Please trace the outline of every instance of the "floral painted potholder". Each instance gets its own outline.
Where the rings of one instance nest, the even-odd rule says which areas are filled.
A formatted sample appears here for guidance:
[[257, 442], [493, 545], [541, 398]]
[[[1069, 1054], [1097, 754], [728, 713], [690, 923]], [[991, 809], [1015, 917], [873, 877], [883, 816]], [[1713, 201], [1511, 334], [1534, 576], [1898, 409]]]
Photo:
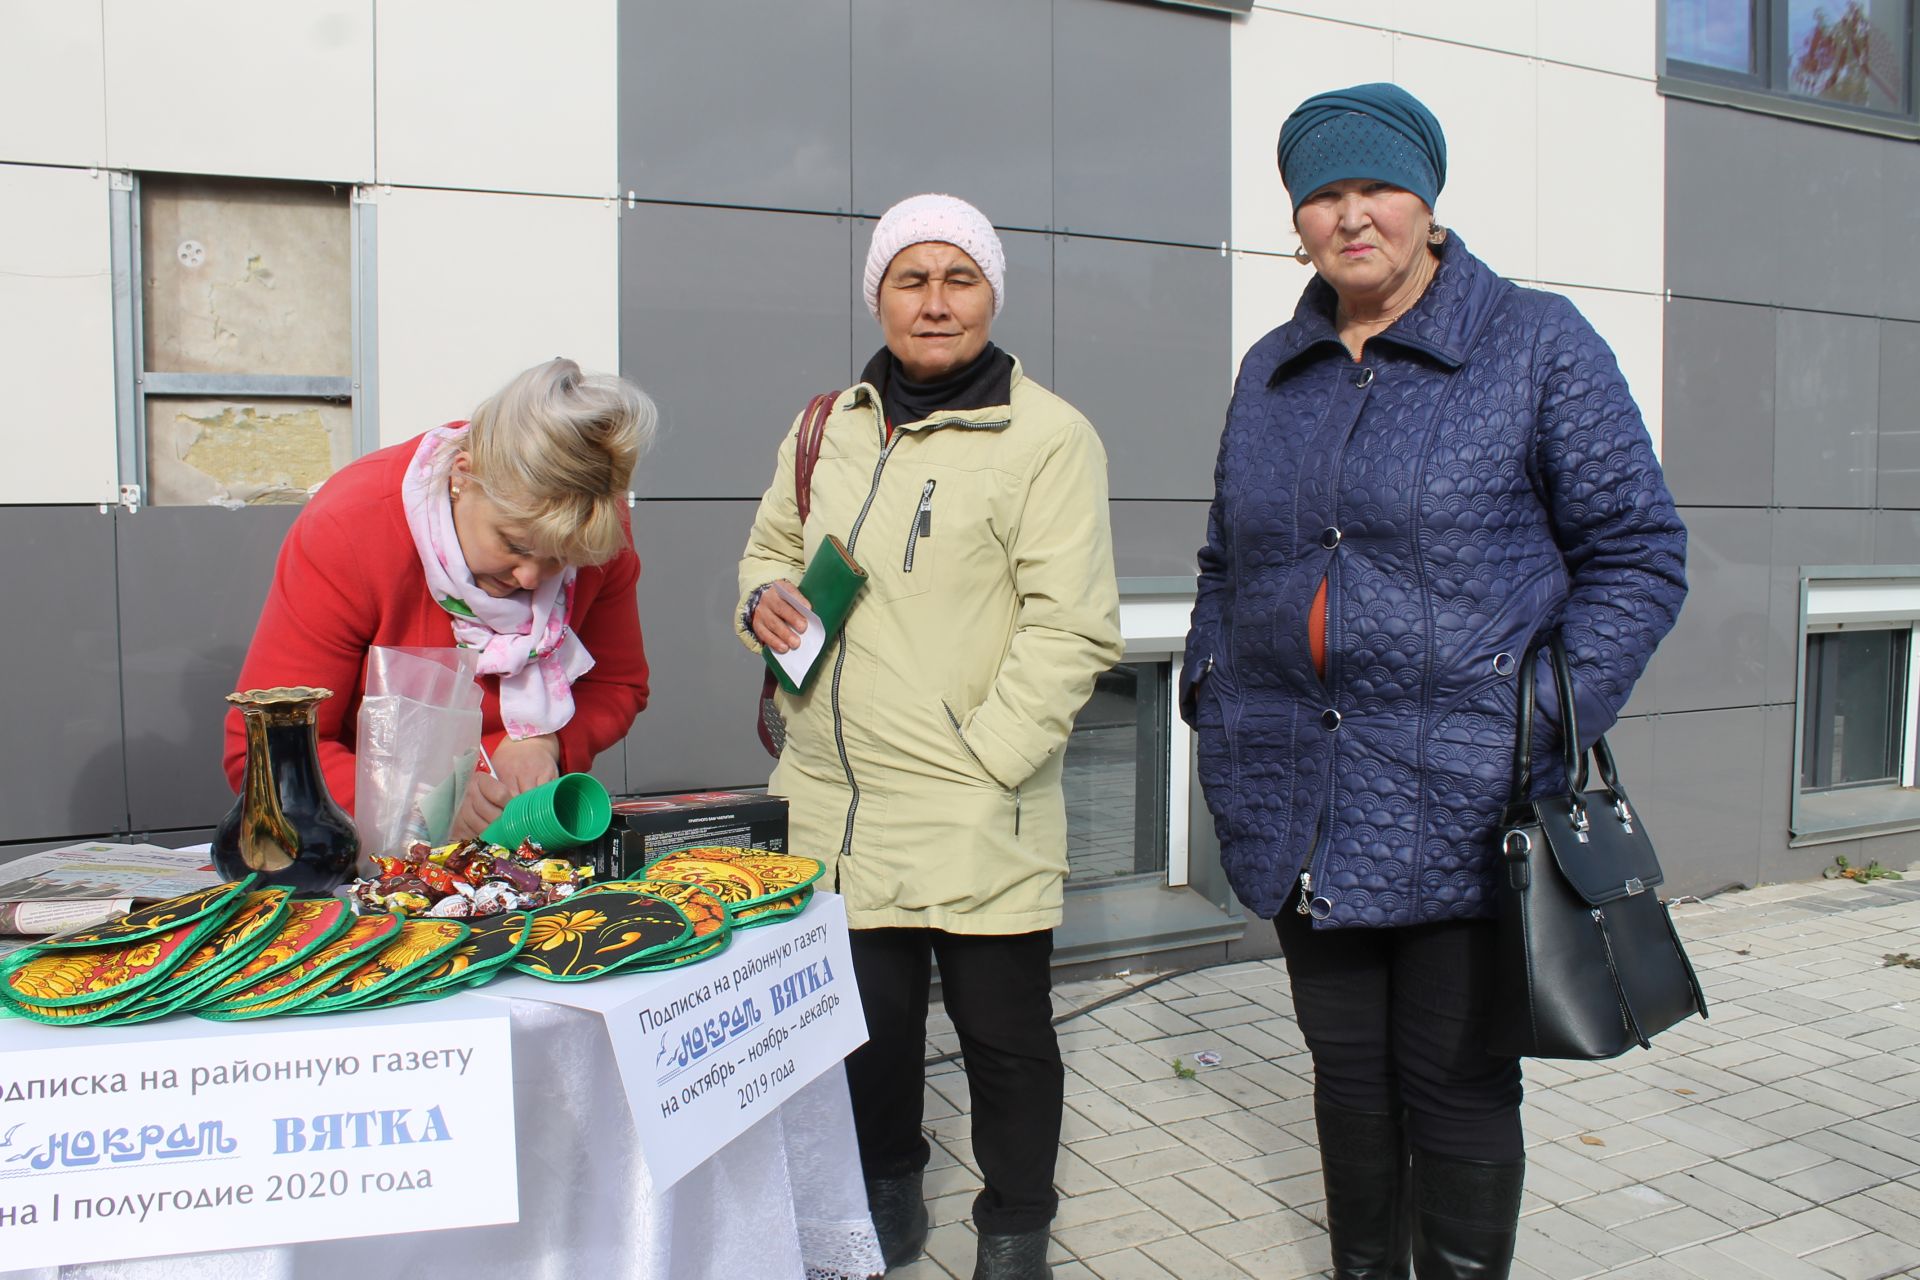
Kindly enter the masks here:
[[399, 990], [411, 984], [415, 977], [442, 959], [468, 937], [470, 929], [466, 922], [453, 919], [404, 919], [398, 932], [390, 937], [386, 944], [362, 963], [339, 975], [334, 983], [317, 998], [299, 1008], [302, 1015], [346, 1010], [375, 999], [388, 990]]
[[810, 886], [788, 896], [740, 908], [736, 911], [734, 919], [735, 927], [744, 929], [764, 926], [793, 918], [803, 912], [814, 891]]
[[391, 915], [356, 916], [342, 935], [313, 952], [300, 962], [238, 991], [224, 994], [220, 1001], [198, 1008], [199, 1016], [215, 1020], [239, 1020], [287, 1012], [324, 992], [340, 975], [342, 969], [365, 959], [382, 946], [399, 927], [403, 917]]
[[608, 882], [593, 886], [574, 895], [575, 900], [608, 891], [646, 894], [660, 898], [677, 906], [693, 925], [693, 938], [703, 939], [728, 927], [730, 912], [725, 902], [705, 885], [693, 881], [641, 878]]
[[306, 960], [344, 933], [354, 918], [348, 905], [338, 898], [294, 898], [276, 934], [238, 968], [196, 992], [195, 1007], [225, 1002]]
[[579, 981], [602, 975], [629, 961], [680, 944], [692, 935], [692, 924], [676, 906], [650, 895], [618, 892], [574, 897], [531, 912], [526, 942], [512, 967], [531, 976], [549, 981]]
[[241, 895], [249, 889], [256, 877], [250, 876], [244, 880], [225, 883], [149, 906], [138, 908], [110, 923], [60, 936], [37, 945], [44, 949], [65, 949], [118, 944], [173, 930], [217, 912], [231, 913], [239, 908]]
[[648, 879], [692, 882], [703, 885], [724, 901], [730, 910], [775, 896], [765, 881], [751, 869], [728, 860], [696, 857], [671, 853], [646, 865], [644, 876]]
[[[90, 1022], [109, 1016], [141, 990], [161, 981], [186, 961], [203, 939], [221, 925], [220, 916], [204, 915], [164, 931], [109, 945], [78, 948], [28, 947], [9, 955], [0, 965], [0, 998], [25, 1016], [43, 1021]], [[70, 1008], [73, 1013], [55, 1013]]]
[[765, 885], [767, 894], [783, 897], [811, 885], [824, 874], [825, 864], [817, 859], [797, 854], [734, 846], [697, 846], [676, 851], [669, 856], [728, 862], [753, 872]]

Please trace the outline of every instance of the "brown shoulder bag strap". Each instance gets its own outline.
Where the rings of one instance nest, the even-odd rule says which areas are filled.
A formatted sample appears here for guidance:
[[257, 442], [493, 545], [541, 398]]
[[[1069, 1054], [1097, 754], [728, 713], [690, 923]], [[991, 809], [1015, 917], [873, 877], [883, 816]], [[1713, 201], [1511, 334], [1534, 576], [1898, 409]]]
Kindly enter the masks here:
[[840, 392], [818, 394], [809, 404], [800, 424], [795, 461], [796, 504], [802, 525], [809, 515], [811, 479], [823, 438], [825, 425]]

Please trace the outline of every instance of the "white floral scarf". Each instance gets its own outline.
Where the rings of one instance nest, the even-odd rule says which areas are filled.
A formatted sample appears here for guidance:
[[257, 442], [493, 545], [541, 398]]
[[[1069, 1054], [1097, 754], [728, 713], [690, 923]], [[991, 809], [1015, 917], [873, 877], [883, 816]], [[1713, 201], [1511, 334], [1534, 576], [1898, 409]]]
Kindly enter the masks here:
[[404, 509], [429, 590], [438, 604], [449, 613], [456, 644], [480, 651], [479, 673], [498, 675], [502, 718], [509, 737], [517, 739], [553, 732], [569, 722], [575, 711], [570, 685], [593, 666], [595, 661], [568, 625], [578, 572], [571, 565], [533, 588], [504, 598], [491, 597], [474, 582], [456, 535], [447, 483], [447, 461], [463, 446], [468, 427], [462, 424], [432, 429], [422, 439], [401, 483]]

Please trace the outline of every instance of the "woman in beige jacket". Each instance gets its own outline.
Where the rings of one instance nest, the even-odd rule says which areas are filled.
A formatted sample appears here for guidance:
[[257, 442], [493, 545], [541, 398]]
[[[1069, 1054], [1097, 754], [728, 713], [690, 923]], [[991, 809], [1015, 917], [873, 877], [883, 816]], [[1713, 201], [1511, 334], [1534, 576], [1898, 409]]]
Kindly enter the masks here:
[[1091, 424], [988, 340], [1004, 295], [1004, 252], [985, 216], [955, 197], [927, 195], [901, 202], [875, 226], [864, 289], [886, 342], [828, 417], [803, 527], [794, 498], [795, 431], [787, 435], [740, 565], [742, 639], [752, 648], [791, 649], [806, 619], [772, 582], [796, 583], [822, 541], [838, 535], [869, 580], [803, 696], [778, 695], [788, 732], [771, 788], [790, 800], [790, 847], [829, 862], [829, 880], [845, 897], [870, 1040], [847, 1063], [872, 1211], [890, 1267], [918, 1256], [927, 1232], [920, 1177], [930, 1153], [920, 1129], [930, 959], [938, 958], [945, 1005], [959, 1033], [972, 1100], [974, 1146], [986, 1186], [974, 1203], [981, 1278], [1044, 1276], [1064, 1076], [1051, 1022], [1049, 963], [1067, 869], [1061, 750], [1096, 678], [1121, 655], [1103, 451]]

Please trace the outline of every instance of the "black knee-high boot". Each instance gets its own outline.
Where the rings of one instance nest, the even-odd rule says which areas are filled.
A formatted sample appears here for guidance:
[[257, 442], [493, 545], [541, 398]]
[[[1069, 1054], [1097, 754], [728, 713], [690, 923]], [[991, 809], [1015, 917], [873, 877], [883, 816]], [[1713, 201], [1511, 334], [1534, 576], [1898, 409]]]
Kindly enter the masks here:
[[1419, 1280], [1507, 1280], [1515, 1246], [1525, 1159], [1495, 1163], [1437, 1156], [1416, 1148], [1412, 1153], [1414, 1213], [1413, 1242], [1415, 1273]]
[[1316, 1100], [1315, 1113], [1326, 1193], [1327, 1221], [1336, 1280], [1405, 1280], [1409, 1276], [1410, 1238], [1409, 1156], [1402, 1127], [1397, 1114], [1356, 1112]]

